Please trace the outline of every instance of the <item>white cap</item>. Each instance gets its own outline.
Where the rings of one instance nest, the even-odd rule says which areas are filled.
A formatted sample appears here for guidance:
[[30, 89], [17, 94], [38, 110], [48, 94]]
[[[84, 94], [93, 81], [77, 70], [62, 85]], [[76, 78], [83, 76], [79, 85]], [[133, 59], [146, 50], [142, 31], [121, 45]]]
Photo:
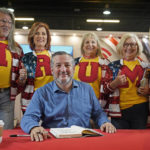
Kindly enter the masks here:
[[3, 120], [0, 120], [0, 125], [4, 126], [4, 124]]

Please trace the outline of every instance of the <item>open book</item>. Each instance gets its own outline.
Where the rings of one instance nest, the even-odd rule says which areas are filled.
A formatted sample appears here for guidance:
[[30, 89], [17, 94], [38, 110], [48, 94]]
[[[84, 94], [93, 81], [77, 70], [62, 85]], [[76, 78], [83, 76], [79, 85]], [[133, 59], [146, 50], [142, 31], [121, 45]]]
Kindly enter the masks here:
[[102, 134], [92, 129], [80, 127], [81, 126], [72, 125], [71, 127], [63, 128], [52, 128], [50, 129], [50, 133], [56, 137], [57, 138], [72, 138], [88, 136], [103, 136]]

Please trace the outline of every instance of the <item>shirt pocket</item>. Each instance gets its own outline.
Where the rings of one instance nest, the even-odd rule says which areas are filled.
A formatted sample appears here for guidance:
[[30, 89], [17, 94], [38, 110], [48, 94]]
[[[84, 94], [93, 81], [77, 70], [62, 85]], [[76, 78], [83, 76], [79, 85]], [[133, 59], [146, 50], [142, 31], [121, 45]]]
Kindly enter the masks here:
[[81, 98], [77, 97], [77, 98], [73, 100], [71, 106], [72, 104], [71, 108], [72, 106], [72, 113], [81, 117], [90, 118], [91, 116], [92, 108], [92, 104], [90, 104], [89, 100], [85, 98]]

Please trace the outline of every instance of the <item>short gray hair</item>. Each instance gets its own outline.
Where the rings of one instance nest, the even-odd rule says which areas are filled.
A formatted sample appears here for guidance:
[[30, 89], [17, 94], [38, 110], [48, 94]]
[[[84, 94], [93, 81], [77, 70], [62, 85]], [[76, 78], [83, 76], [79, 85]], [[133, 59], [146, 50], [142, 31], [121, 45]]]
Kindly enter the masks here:
[[117, 49], [117, 53], [122, 57], [120, 58], [124, 57], [122, 55], [123, 46], [125, 42], [128, 38], [134, 38], [135, 39], [138, 46], [138, 49], [137, 56], [141, 54], [143, 50], [143, 47], [141, 42], [137, 36], [135, 34], [131, 33], [127, 33], [123, 35], [121, 39], [116, 48]]
[[67, 55], [71, 58], [71, 62], [73, 67], [75, 66], [75, 63], [73, 58], [72, 55], [69, 54], [64, 51], [57, 51], [59, 52], [54, 52], [56, 53], [52, 54], [51, 61], [51, 69], [53, 67], [54, 63], [54, 57], [60, 55]]

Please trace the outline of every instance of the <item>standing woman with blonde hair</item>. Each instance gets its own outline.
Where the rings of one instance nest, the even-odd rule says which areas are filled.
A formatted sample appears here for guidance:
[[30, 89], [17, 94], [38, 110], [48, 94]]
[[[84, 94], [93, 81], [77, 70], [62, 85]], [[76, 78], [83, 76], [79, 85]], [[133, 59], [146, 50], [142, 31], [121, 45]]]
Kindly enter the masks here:
[[147, 63], [145, 63], [138, 59], [138, 57], [142, 51], [143, 48], [141, 43], [137, 36], [134, 34], [128, 33], [123, 35], [117, 47], [118, 54], [120, 55], [121, 59], [113, 62], [109, 64], [109, 66], [112, 72], [108, 74], [109, 73], [106, 74], [108, 78], [105, 82], [104, 86], [104, 92], [109, 95], [109, 99], [105, 100], [103, 100], [103, 105], [108, 114], [111, 118], [111, 121], [114, 126], [118, 129], [145, 129], [147, 124], [148, 112], [148, 101], [147, 97], [149, 92], [148, 83], [145, 84], [144, 87], [139, 87], [143, 85], [141, 85], [141, 80], [142, 80], [145, 73], [146, 69], [150, 65]]
[[30, 101], [35, 90], [44, 85], [52, 81], [53, 79], [51, 72], [50, 61], [51, 57], [50, 48], [51, 38], [50, 34], [49, 27], [46, 23], [41, 22], [37, 22], [32, 25], [32, 26], [28, 36], [28, 41], [32, 52], [25, 54], [25, 56], [23, 58], [23, 63], [27, 70], [27, 78], [26, 85], [22, 94], [22, 100], [21, 98], [22, 107], [22, 111], [25, 112], [26, 108], [28, 105]]
[[[93, 88], [97, 98], [100, 99], [101, 91], [101, 85], [104, 81], [105, 76], [105, 72], [108, 67], [109, 66], [107, 66], [109, 62], [108, 60], [103, 58], [101, 51], [100, 43], [98, 37], [95, 33], [86, 33], [83, 37], [81, 45], [81, 51], [82, 55], [80, 58], [76, 58], [75, 60], [76, 66], [75, 68], [74, 79], [85, 82], [91, 85]], [[103, 94], [102, 98], [104, 95], [106, 96], [103, 92], [102, 94]]]

